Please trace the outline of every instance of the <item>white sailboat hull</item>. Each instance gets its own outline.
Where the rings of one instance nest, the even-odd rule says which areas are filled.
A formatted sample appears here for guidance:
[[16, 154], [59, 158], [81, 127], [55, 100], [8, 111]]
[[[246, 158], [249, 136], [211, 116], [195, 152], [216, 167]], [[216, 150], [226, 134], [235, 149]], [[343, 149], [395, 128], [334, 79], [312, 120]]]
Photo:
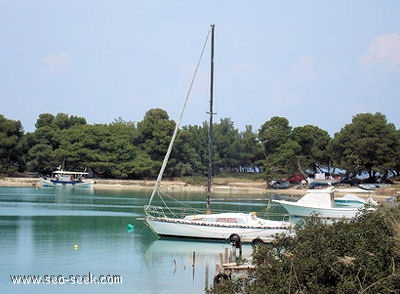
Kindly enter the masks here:
[[214, 240], [227, 240], [231, 234], [238, 234], [243, 242], [250, 242], [257, 238], [259, 238], [266, 242], [272, 241], [276, 234], [290, 234], [290, 229], [288, 223], [277, 221], [270, 221], [273, 226], [254, 226], [231, 224], [215, 224], [189, 221], [182, 219], [146, 217], [146, 221], [149, 226], [155, 233], [161, 237], [170, 237], [195, 239]]

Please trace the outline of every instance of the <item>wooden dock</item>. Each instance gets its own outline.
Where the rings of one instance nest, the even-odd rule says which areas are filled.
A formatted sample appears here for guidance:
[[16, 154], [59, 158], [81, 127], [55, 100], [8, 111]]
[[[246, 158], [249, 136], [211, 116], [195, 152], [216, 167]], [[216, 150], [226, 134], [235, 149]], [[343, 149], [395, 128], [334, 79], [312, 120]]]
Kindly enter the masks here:
[[214, 277], [214, 285], [219, 283], [225, 280], [229, 280], [233, 278], [237, 278], [244, 277], [248, 276], [249, 271], [252, 271], [256, 269], [256, 266], [251, 263], [251, 258], [242, 258], [241, 254], [237, 255], [237, 249], [232, 245], [232, 249], [226, 248], [225, 249], [224, 253], [220, 253], [219, 258], [219, 263], [216, 264], [216, 273]]

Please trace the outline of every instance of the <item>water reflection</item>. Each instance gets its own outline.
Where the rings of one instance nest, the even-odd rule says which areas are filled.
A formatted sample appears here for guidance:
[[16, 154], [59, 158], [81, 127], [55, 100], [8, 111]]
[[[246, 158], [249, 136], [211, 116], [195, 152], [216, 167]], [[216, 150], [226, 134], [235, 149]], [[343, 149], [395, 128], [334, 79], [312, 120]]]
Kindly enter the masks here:
[[[219, 259], [219, 255], [231, 246], [226, 243], [215, 243], [171, 240], [159, 240], [143, 222], [143, 207], [149, 199], [146, 192], [120, 191], [116, 192], [67, 190], [24, 188], [0, 188], [0, 255], [2, 262], [0, 273], [0, 286], [3, 293], [72, 293], [139, 293], [175, 293], [180, 289], [192, 293], [204, 293], [205, 286], [212, 282], [215, 271], [215, 266]], [[93, 286], [77, 285], [28, 285], [16, 287], [10, 282], [9, 275], [14, 274], [61, 274], [65, 275], [76, 274], [84, 275], [89, 272], [96, 274], [117, 274], [123, 277], [123, 285], [97, 285]], [[232, 209], [236, 211], [253, 211], [264, 212], [268, 199], [258, 195], [245, 202], [238, 198], [232, 203], [221, 197], [215, 204], [225, 209]], [[200, 206], [204, 204], [204, 194], [182, 194], [185, 200]], [[243, 256], [251, 254], [251, 246], [245, 245], [243, 249]], [[131, 233], [125, 231], [127, 224], [131, 224], [135, 227]]]
[[[172, 287], [176, 289], [181, 288], [180, 284], [190, 284], [190, 292], [199, 293], [203, 293], [202, 290], [211, 285], [215, 274], [216, 265], [219, 261], [220, 254], [224, 254], [225, 250], [231, 248], [230, 244], [224, 243], [198, 242], [190, 241], [166, 240], [156, 240], [149, 245], [144, 254], [145, 262], [145, 272], [150, 270], [155, 277], [165, 277], [157, 281], [157, 288]], [[251, 255], [251, 245], [244, 245], [244, 255]]]

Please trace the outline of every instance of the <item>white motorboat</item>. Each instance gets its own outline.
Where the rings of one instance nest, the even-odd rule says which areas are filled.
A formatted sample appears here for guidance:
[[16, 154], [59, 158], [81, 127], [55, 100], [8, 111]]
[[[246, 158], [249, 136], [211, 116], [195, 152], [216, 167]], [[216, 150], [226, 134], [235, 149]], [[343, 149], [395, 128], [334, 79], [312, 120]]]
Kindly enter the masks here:
[[86, 172], [67, 171], [60, 169], [62, 170], [57, 170], [53, 172], [52, 177], [46, 178], [48, 177], [40, 177], [39, 181], [42, 187], [54, 187], [79, 188], [92, 189], [95, 181], [84, 179], [89, 174]]
[[364, 205], [356, 204], [354, 202], [356, 198], [352, 197], [353, 205], [350, 204], [350, 199], [345, 197], [344, 200], [342, 197], [343, 202], [347, 201], [347, 205], [339, 205], [335, 204], [334, 192], [335, 188], [332, 187], [325, 189], [308, 190], [304, 196], [297, 201], [277, 200], [272, 200], [273, 202], [278, 203], [286, 209], [291, 216], [307, 217], [312, 214], [316, 214], [323, 218], [334, 219], [339, 219], [344, 218], [349, 219], [354, 218], [357, 214], [362, 212]]

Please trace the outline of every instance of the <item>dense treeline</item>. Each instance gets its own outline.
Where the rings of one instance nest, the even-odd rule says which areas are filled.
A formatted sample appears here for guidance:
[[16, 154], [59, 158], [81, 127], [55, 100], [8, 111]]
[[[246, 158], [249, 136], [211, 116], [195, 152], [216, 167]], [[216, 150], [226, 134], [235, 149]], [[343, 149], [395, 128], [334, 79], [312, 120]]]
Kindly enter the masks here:
[[[328, 167], [340, 168], [352, 176], [362, 173], [368, 173], [372, 178], [377, 174], [387, 177], [400, 174], [400, 131], [380, 113], [365, 113], [354, 116], [352, 122], [346, 125], [331, 138], [327, 131], [311, 125], [291, 127], [288, 120], [282, 117], [273, 117], [262, 125], [258, 132], [254, 132], [250, 125], [242, 132], [235, 128], [232, 120], [228, 118], [222, 119], [214, 125], [213, 166], [215, 174], [262, 171], [267, 179], [280, 178], [294, 173], [316, 172], [324, 170]], [[95, 177], [133, 179], [155, 178], [160, 168], [176, 123], [168, 117], [167, 112], [161, 109], [151, 109], [145, 115], [142, 121], [135, 123], [118, 119], [109, 124], [101, 124], [89, 125], [84, 118], [62, 113], [55, 115], [45, 113], [40, 115], [35, 125], [36, 130], [25, 134], [20, 121], [9, 120], [0, 114], [0, 175], [21, 175], [27, 172], [37, 172], [44, 175], [50, 174], [56, 167], [65, 161], [65, 168], [71, 170], [89, 170]], [[184, 126], [180, 129], [166, 172], [168, 177], [203, 175], [207, 172], [208, 126], [205, 121], [202, 126], [192, 125]]]

